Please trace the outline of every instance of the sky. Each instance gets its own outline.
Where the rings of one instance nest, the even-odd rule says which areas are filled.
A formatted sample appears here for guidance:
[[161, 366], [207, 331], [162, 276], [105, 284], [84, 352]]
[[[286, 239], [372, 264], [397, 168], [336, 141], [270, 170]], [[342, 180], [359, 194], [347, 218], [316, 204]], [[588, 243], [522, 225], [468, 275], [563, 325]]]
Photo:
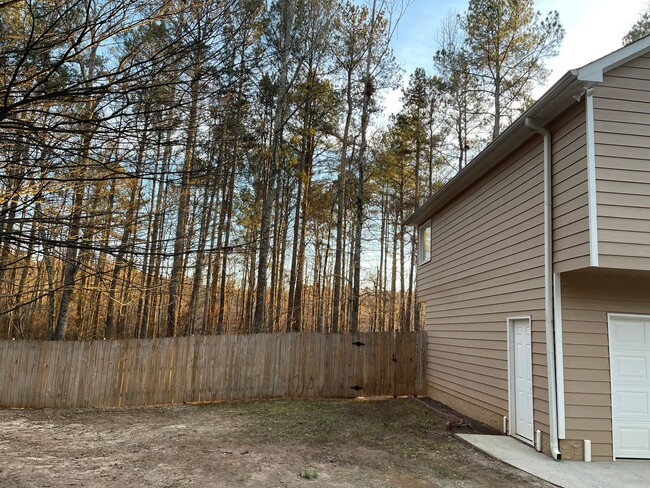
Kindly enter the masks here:
[[[622, 38], [646, 8], [650, 0], [535, 0], [536, 8], [544, 15], [551, 10], [557, 10], [566, 33], [558, 56], [548, 61], [546, 66], [552, 71], [547, 83], [534, 92], [535, 99], [539, 97], [564, 74], [571, 69], [578, 68], [622, 47]], [[433, 67], [432, 58], [435, 51], [434, 34], [443, 19], [451, 9], [461, 13], [466, 9], [468, 0], [412, 0], [400, 22], [393, 43], [396, 58], [404, 69], [404, 83], [416, 67], [423, 67], [430, 73]], [[386, 94], [384, 101], [386, 115], [397, 112], [400, 107], [400, 90], [395, 90]]]

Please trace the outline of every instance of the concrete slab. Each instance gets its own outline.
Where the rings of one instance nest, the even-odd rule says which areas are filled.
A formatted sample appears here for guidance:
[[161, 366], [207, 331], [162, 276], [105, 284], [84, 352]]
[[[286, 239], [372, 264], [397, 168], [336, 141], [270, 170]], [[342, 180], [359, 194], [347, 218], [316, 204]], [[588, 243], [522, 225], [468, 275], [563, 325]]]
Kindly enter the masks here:
[[524, 471], [561, 487], [572, 488], [650, 488], [650, 461], [634, 461], [624, 460], [613, 462], [556, 461], [511, 437], [505, 436], [464, 434], [457, 434], [458, 437], [491, 456]]

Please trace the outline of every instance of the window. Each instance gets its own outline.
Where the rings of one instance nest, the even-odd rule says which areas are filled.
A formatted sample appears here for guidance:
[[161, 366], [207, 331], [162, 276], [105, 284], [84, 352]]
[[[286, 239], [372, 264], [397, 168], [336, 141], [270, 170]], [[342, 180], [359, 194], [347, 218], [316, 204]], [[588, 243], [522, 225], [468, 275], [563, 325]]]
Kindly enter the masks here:
[[419, 227], [418, 241], [419, 243], [419, 263], [422, 264], [430, 261], [431, 257], [431, 222], [429, 221]]

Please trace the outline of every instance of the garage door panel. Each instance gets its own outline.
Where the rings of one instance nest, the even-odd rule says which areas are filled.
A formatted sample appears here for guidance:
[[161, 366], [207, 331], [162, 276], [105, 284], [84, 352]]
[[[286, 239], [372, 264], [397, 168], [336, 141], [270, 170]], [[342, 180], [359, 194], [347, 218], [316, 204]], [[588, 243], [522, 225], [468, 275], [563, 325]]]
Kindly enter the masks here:
[[612, 404], [612, 421], [615, 458], [650, 458], [650, 317], [627, 317], [611, 315], [609, 331], [610, 353]]
[[630, 383], [635, 384], [641, 382], [650, 384], [650, 353], [638, 352], [637, 353], [631, 352], [614, 352], [612, 355], [612, 376], [617, 384], [623, 384]]
[[644, 388], [635, 388], [637, 389], [627, 388], [629, 389], [614, 390], [614, 411], [618, 420], [646, 420], [650, 422], [650, 392]]
[[633, 424], [622, 423], [618, 425], [618, 432], [614, 437], [614, 441], [616, 448], [616, 457], [645, 457], [650, 448], [650, 427], [643, 428]]
[[631, 346], [640, 345], [642, 346], [648, 343], [647, 327], [644, 321], [634, 321], [630, 320], [625, 322], [617, 321], [617, 326], [613, 335], [613, 345], [627, 345]]

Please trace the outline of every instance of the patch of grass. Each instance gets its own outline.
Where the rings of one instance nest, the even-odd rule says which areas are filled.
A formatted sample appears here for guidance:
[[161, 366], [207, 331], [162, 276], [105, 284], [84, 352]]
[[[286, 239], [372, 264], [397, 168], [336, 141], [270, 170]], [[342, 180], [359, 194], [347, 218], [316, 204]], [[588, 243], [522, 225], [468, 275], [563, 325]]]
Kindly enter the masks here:
[[450, 464], [432, 464], [430, 467], [432, 472], [439, 478], [448, 479], [465, 479], [466, 477], [458, 467]]
[[297, 442], [314, 448], [314, 456], [321, 448], [328, 452], [335, 452], [339, 446], [348, 446], [348, 454], [342, 462], [346, 464], [356, 464], [351, 454], [360, 447], [377, 453], [364, 456], [376, 469], [382, 469], [387, 460], [414, 472], [441, 478], [462, 479], [464, 470], [454, 468], [464, 453], [458, 451], [453, 438], [444, 430], [444, 422], [432, 412], [407, 399], [401, 398], [384, 400], [285, 400], [263, 401], [223, 405], [225, 411], [244, 420], [240, 433], [251, 441], [264, 443]]
[[351, 400], [290, 401], [254, 402], [242, 405], [242, 410], [251, 421], [249, 434], [265, 436], [264, 429], [275, 439], [279, 437], [290, 439], [299, 439], [310, 444], [321, 445], [344, 442], [362, 445], [369, 448], [377, 447], [382, 449], [393, 446], [397, 448], [404, 443], [412, 445], [418, 441], [427, 442], [441, 430], [442, 423], [438, 417], [406, 399], [365, 401]]
[[316, 471], [309, 469], [305, 469], [300, 472], [300, 477], [307, 480], [313, 480], [317, 478], [318, 476]]

